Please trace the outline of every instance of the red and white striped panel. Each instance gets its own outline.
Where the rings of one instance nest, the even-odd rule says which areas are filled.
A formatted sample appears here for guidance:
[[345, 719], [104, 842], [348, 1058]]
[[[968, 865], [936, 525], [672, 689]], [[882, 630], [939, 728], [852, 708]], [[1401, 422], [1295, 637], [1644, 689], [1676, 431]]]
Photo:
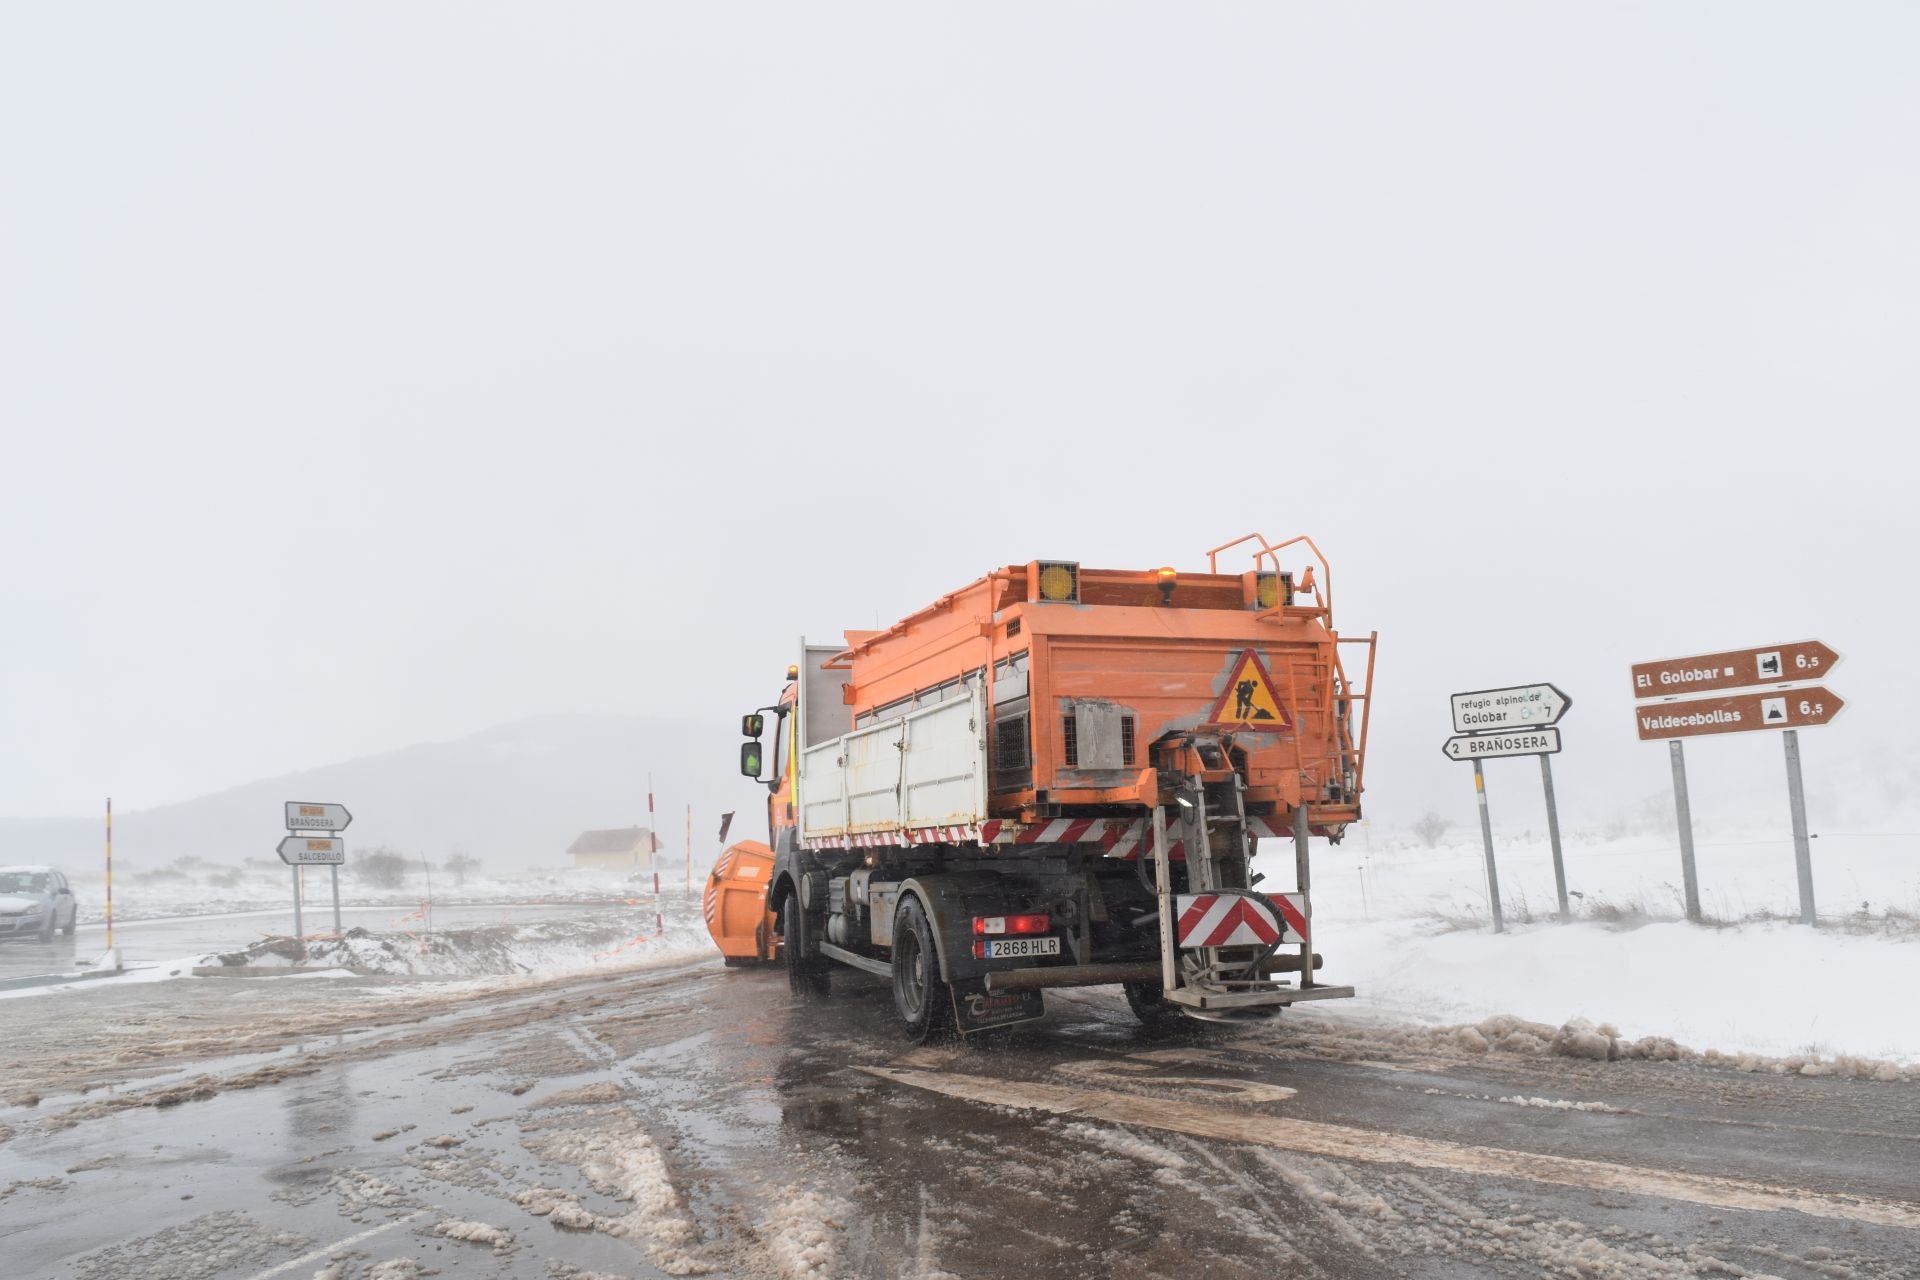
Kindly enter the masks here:
[[954, 825], [882, 832], [858, 833], [842, 836], [817, 838], [802, 841], [802, 845], [809, 850], [903, 846], [951, 843], [970, 843], [979, 839], [978, 829], [968, 826]]
[[1300, 942], [1307, 932], [1304, 894], [1259, 895], [1248, 893], [1202, 894], [1176, 896], [1177, 946], [1190, 948], [1250, 945], [1270, 945], [1287, 941]]
[[[1107, 856], [1130, 860], [1151, 852], [1147, 838], [1148, 824], [1143, 820], [1132, 823], [1127, 834], [1112, 842], [1108, 849]], [[1278, 838], [1291, 837], [1290, 829], [1276, 819], [1269, 817], [1251, 817], [1247, 820], [1250, 835], [1257, 838]], [[1176, 839], [1171, 842], [1170, 857], [1177, 861], [1185, 859], [1184, 841]]]
[[1127, 819], [1089, 818], [1059, 818], [1037, 823], [1025, 824], [1001, 820], [990, 820], [981, 824], [979, 837], [982, 843], [1075, 843], [1098, 842], [1116, 835], [1137, 820]]

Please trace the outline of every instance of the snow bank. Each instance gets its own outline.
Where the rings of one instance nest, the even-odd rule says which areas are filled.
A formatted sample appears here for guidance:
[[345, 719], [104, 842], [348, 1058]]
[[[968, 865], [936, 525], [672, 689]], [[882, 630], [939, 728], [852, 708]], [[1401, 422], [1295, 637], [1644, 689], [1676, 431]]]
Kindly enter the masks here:
[[369, 975], [472, 977], [507, 975], [546, 976], [612, 966], [620, 967], [698, 958], [714, 952], [696, 906], [674, 903], [658, 929], [652, 914], [636, 912], [630, 920], [568, 919], [462, 927], [415, 933], [373, 932], [355, 927], [336, 939], [308, 939], [304, 947], [293, 938], [268, 938], [239, 950], [208, 958], [209, 965], [261, 967], [290, 966], [333, 967]]
[[[1483, 856], [1477, 839], [1434, 848], [1369, 848], [1363, 829], [1335, 849], [1316, 845], [1313, 890], [1315, 949], [1326, 957], [1322, 980], [1356, 986], [1360, 999], [1314, 1007], [1328, 1018], [1387, 1016], [1429, 1026], [1478, 1021], [1503, 1013], [1556, 1028], [1575, 1018], [1615, 1024], [1634, 1037], [1666, 1037], [1699, 1050], [1797, 1060], [1851, 1055], [1920, 1066], [1920, 1005], [1894, 995], [1920, 986], [1920, 838], [1891, 835], [1828, 836], [1813, 845], [1815, 883], [1823, 924], [1812, 929], [1790, 921], [1797, 910], [1791, 841], [1740, 830], [1702, 831], [1697, 857], [1703, 905], [1716, 924], [1692, 925], [1681, 919], [1677, 846], [1650, 836], [1604, 842], [1569, 833], [1564, 854], [1578, 922], [1564, 926], [1553, 923], [1554, 886], [1545, 840], [1495, 840], [1509, 931], [1496, 935], [1488, 928]], [[1291, 848], [1268, 840], [1257, 863], [1270, 890], [1293, 884]]]

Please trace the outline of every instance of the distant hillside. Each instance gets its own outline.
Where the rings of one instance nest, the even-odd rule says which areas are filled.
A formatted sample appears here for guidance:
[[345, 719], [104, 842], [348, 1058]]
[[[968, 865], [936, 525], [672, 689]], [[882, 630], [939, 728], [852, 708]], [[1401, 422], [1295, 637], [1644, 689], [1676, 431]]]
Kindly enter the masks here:
[[[635, 717], [570, 715], [544, 717], [503, 725], [454, 741], [419, 745], [244, 785], [187, 802], [115, 815], [115, 864], [152, 868], [187, 854], [224, 862], [270, 856], [282, 834], [282, 802], [300, 800], [345, 803], [355, 816], [348, 837], [350, 851], [384, 844], [438, 861], [456, 848], [498, 867], [562, 865], [569, 842], [583, 829], [647, 824], [647, 778], [653, 772], [661, 845], [679, 863], [688, 802], [694, 805], [695, 849], [711, 847], [722, 807], [741, 811], [735, 827], [751, 835], [763, 825], [764, 792], [734, 774], [735, 744], [727, 724], [695, 726]], [[90, 865], [100, 859], [102, 841], [99, 817], [63, 819], [0, 819], [0, 859]]]

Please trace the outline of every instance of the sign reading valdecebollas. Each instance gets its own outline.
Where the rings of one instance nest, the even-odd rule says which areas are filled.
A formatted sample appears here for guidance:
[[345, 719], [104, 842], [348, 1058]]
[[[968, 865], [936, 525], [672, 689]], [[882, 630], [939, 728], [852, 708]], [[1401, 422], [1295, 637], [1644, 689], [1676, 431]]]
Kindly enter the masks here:
[[1800, 642], [1634, 664], [1632, 672], [1636, 700], [1689, 696], [1737, 688], [1822, 679], [1843, 656], [1817, 639]]
[[1831, 721], [1845, 707], [1845, 701], [1821, 685], [1670, 702], [1643, 703], [1635, 707], [1638, 735], [1643, 741], [1773, 729], [1793, 729], [1822, 725]]

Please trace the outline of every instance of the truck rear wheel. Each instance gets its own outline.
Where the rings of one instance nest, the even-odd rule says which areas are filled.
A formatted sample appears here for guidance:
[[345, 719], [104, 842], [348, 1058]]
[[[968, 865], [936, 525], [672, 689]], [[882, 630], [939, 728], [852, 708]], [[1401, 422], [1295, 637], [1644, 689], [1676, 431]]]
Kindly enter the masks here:
[[892, 979], [895, 1003], [911, 1041], [919, 1044], [951, 1022], [952, 1008], [948, 984], [940, 979], [938, 955], [933, 929], [919, 898], [907, 895], [901, 903], [895, 915], [892, 963]]
[[790, 890], [785, 895], [781, 914], [782, 930], [782, 945], [791, 991], [806, 1000], [819, 1000], [828, 996], [831, 984], [829, 962], [816, 954], [810, 954], [811, 929], [797, 895]]
[[1157, 982], [1128, 982], [1122, 984], [1128, 1005], [1139, 1021], [1148, 1028], [1164, 1028], [1180, 1024], [1186, 1020], [1178, 1005], [1166, 999], [1162, 985]]

